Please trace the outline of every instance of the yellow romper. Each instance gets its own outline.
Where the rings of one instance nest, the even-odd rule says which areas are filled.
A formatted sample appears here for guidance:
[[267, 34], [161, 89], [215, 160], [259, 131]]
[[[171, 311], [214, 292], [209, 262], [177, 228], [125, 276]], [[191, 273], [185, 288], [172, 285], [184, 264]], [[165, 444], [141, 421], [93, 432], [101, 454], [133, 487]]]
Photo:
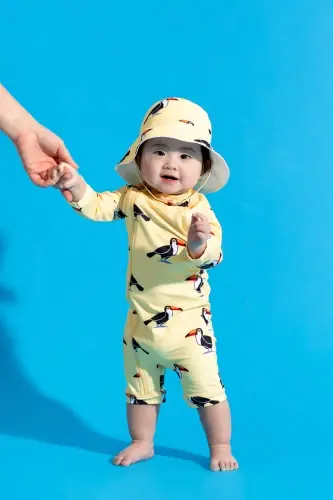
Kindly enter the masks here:
[[[126, 393], [128, 404], [159, 404], [165, 401], [164, 377], [166, 368], [175, 371], [182, 384], [185, 399], [191, 407], [203, 407], [219, 403], [226, 399], [225, 388], [220, 379], [215, 346], [216, 342], [212, 326], [209, 298], [210, 290], [207, 270], [220, 263], [222, 259], [221, 243], [222, 230], [205, 196], [193, 191], [187, 192], [188, 200], [184, 202], [185, 195], [178, 195], [171, 198], [166, 195], [153, 196], [142, 186], [125, 186], [113, 192], [96, 193], [89, 185], [81, 201], [70, 204], [85, 217], [95, 221], [111, 221], [124, 218], [127, 227], [129, 242], [129, 259], [127, 275], [127, 298], [130, 305], [123, 337], [125, 369], [127, 385]], [[192, 259], [187, 253], [187, 238], [192, 212], [199, 212], [207, 215], [211, 229], [211, 234], [204, 254], [198, 259]]]

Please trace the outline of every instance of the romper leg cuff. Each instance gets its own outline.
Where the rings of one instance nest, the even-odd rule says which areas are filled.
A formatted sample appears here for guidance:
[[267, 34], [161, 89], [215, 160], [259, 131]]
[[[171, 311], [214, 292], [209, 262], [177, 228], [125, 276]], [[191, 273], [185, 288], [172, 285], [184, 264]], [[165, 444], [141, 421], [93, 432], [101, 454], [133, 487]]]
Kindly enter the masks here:
[[194, 396], [185, 398], [189, 407], [194, 408], [201, 408], [206, 407], [213, 406], [227, 400], [227, 397], [225, 392], [223, 392], [218, 395], [214, 397]]
[[147, 396], [140, 398], [142, 397], [137, 397], [131, 394], [127, 393], [126, 396], [127, 403], [133, 405], [159, 405], [166, 402], [166, 395], [167, 394], [163, 393], [161, 395]]

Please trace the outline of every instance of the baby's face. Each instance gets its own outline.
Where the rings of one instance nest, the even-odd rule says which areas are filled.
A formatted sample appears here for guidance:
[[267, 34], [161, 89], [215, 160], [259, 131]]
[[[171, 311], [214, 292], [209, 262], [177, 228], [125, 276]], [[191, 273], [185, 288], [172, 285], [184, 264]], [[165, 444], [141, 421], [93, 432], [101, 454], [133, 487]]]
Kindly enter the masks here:
[[144, 143], [140, 161], [141, 178], [151, 187], [157, 191], [166, 194], [180, 194], [194, 187], [200, 179], [202, 171], [202, 154], [200, 145], [180, 141], [175, 139], [165, 138], [157, 138], [155, 139], [150, 139]]

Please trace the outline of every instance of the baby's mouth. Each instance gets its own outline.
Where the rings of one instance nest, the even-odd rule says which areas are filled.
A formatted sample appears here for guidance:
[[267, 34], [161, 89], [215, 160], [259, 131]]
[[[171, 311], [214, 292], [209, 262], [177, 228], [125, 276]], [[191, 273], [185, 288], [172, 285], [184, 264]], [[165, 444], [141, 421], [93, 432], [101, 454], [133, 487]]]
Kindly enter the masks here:
[[178, 180], [178, 178], [172, 175], [165, 174], [160, 176], [162, 177], [160, 178], [167, 180], [174, 181]]

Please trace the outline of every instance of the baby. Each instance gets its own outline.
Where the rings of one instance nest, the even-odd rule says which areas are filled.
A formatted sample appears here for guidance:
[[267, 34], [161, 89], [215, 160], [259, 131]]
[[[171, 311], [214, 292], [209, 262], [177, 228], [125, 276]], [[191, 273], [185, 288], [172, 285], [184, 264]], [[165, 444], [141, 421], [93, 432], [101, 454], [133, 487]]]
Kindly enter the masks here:
[[216, 191], [225, 185], [229, 177], [229, 170], [224, 159], [211, 148], [211, 125], [207, 113], [196, 104], [182, 98], [168, 98], [152, 106], [144, 118], [138, 138], [115, 169], [127, 184], [119, 189], [111, 192], [96, 193], [76, 170], [62, 162], [49, 173], [55, 187], [61, 190], [72, 207], [84, 217], [96, 221], [112, 221], [124, 218], [129, 238], [129, 259], [127, 281], [127, 296], [129, 308], [123, 339], [128, 422], [132, 443], [112, 460], [114, 464], [126, 466], [154, 456], [153, 442], [160, 405], [167, 400], [164, 385], [165, 371], [168, 367], [175, 372], [181, 382], [185, 399], [191, 407], [197, 408], [210, 448], [211, 461], [210, 466], [213, 471], [231, 471], [239, 467], [231, 452], [231, 417], [225, 389], [219, 374], [215, 338], [212, 325], [209, 299], [210, 289], [207, 270], [222, 262], [222, 230], [204, 194]]

